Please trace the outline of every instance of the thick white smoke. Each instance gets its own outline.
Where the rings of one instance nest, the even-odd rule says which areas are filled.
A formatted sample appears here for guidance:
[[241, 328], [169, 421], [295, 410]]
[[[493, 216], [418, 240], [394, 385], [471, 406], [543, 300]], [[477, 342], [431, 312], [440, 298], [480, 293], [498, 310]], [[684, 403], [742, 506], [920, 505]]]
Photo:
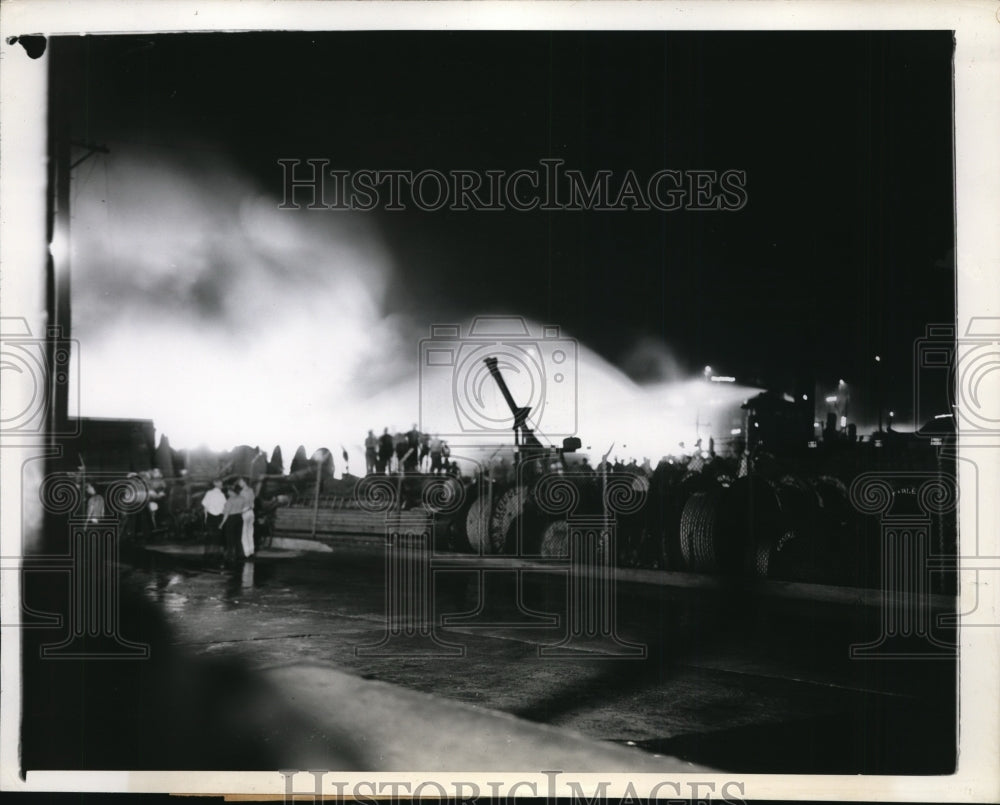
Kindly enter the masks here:
[[[278, 209], [278, 202], [216, 158], [178, 160], [118, 149], [76, 184], [72, 219], [74, 337], [80, 341], [80, 415], [147, 418], [179, 448], [203, 445], [220, 451], [245, 442], [269, 450], [279, 444], [287, 457], [300, 445], [332, 448], [341, 472], [340, 445], [348, 449], [352, 472], [363, 471], [363, 438], [368, 429], [404, 431], [420, 419], [427, 430], [444, 430], [454, 417], [454, 390], [438, 376], [434, 389], [418, 385], [419, 339], [429, 335], [434, 312], [404, 320], [384, 314], [384, 296], [397, 267], [364, 214]], [[655, 459], [704, 434], [716, 408], [736, 406], [748, 391], [664, 375], [662, 360], [656, 382], [640, 386], [579, 343], [576, 367], [568, 367], [560, 393], [537, 422], [543, 433], [572, 403], [582, 443], [600, 455], [614, 441], [618, 456]], [[501, 422], [508, 417], [506, 405], [489, 377], [481, 386], [483, 410]], [[523, 378], [505, 373], [519, 404], [528, 404]], [[510, 441], [509, 430], [497, 438]]]

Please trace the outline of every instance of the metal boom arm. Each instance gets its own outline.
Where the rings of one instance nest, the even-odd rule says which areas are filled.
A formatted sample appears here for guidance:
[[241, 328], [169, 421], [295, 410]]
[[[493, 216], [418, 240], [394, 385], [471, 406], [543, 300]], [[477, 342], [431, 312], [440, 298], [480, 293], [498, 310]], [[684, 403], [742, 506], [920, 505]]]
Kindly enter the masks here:
[[531, 407], [518, 407], [498, 368], [498, 360], [494, 357], [487, 357], [484, 361], [497, 384], [514, 417], [514, 429], [520, 445], [541, 448], [541, 444], [533, 434], [532, 429], [527, 426], [527, 419], [530, 414]]

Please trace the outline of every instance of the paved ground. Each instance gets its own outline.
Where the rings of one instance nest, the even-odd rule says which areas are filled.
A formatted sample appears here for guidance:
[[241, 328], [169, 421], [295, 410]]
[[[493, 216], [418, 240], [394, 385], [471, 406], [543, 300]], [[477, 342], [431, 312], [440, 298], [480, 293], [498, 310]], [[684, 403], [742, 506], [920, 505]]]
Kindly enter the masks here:
[[954, 664], [946, 661], [850, 661], [849, 645], [873, 639], [879, 634], [879, 610], [871, 607], [752, 596], [741, 592], [676, 585], [619, 584], [616, 617], [621, 641], [647, 646], [645, 659], [608, 658], [606, 645], [587, 645], [560, 658], [539, 657], [539, 647], [557, 644], [566, 634], [566, 575], [525, 570], [521, 602], [530, 610], [560, 616], [560, 625], [537, 625], [515, 605], [514, 572], [493, 575], [485, 602], [480, 602], [480, 580], [476, 571], [459, 569], [436, 574], [435, 619], [483, 608], [471, 622], [439, 629], [441, 642], [462, 648], [462, 656], [377, 657], [355, 649], [377, 645], [385, 633], [384, 557], [377, 544], [345, 544], [328, 553], [267, 551], [254, 562], [228, 569], [189, 552], [137, 554], [126, 578], [165, 613], [173, 629], [172, 642], [197, 656], [236, 659], [246, 668], [261, 670], [298, 662], [315, 662], [363, 679], [376, 680], [716, 768], [747, 772], [870, 773], [943, 773], [954, 766]]

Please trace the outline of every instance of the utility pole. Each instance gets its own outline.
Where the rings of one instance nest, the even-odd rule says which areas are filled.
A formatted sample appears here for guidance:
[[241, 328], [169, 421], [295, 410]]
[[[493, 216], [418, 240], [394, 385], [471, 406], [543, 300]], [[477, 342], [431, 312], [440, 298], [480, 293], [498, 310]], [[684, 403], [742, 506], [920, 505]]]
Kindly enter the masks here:
[[[47, 346], [48, 394], [48, 433], [55, 434], [67, 432], [69, 384], [68, 372], [60, 368], [68, 364], [68, 360], [60, 360], [60, 351], [71, 348], [68, 340], [72, 334], [71, 299], [71, 266], [70, 195], [72, 170], [95, 153], [109, 154], [107, 146], [71, 140], [69, 132], [68, 114], [63, 110], [55, 113], [50, 141], [49, 179], [50, 185], [47, 231], [50, 246], [47, 264], [47, 309], [49, 314]], [[83, 148], [87, 152], [73, 162], [72, 147]]]

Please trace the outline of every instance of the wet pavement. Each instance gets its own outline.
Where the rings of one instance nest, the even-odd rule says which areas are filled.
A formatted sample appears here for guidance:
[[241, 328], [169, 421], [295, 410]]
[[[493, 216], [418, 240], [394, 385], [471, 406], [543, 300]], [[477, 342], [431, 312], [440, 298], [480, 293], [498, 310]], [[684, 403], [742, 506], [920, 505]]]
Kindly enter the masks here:
[[[726, 770], [777, 773], [946, 773], [954, 768], [954, 661], [852, 661], [849, 646], [877, 638], [881, 624], [878, 608], [818, 601], [760, 597], [737, 589], [619, 582], [614, 615], [620, 644], [592, 642], [575, 646], [560, 656], [540, 656], [540, 648], [558, 645], [567, 635], [567, 573], [534, 569], [521, 571], [520, 608], [513, 570], [490, 573], [485, 597], [478, 570], [456, 567], [435, 572], [433, 619], [441, 646], [431, 646], [440, 656], [374, 656], [386, 633], [385, 556], [379, 543], [344, 543], [325, 553], [269, 550], [249, 562], [227, 567], [197, 550], [163, 547], [123, 554], [125, 582], [166, 615], [173, 645], [188, 653], [233, 661], [255, 673], [295, 663], [314, 662], [362, 679], [379, 681], [609, 741]], [[637, 645], [645, 647], [645, 657], [613, 657]]]

